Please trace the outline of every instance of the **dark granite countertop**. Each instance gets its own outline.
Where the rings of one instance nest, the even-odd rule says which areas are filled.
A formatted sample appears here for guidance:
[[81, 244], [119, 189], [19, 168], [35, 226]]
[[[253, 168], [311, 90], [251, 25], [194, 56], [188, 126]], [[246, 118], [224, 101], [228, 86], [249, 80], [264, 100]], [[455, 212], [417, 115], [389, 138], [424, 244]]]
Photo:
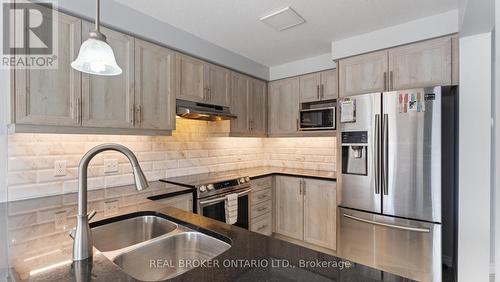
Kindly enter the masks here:
[[[152, 182], [149, 189], [139, 192], [135, 191], [134, 186], [125, 186], [89, 191], [89, 210], [98, 210], [94, 222], [138, 212], [154, 213], [171, 220], [203, 232], [214, 232], [229, 239], [232, 243], [230, 249], [216, 258], [219, 263], [219, 267], [198, 267], [171, 280], [174, 281], [407, 281], [406, 279], [384, 272], [273, 238], [164, 205], [146, 198], [167, 193], [190, 192], [186, 188], [159, 182]], [[136, 281], [95, 250], [92, 264], [87, 261], [75, 264], [71, 262], [72, 241], [68, 235], [68, 230], [75, 226], [76, 202], [77, 193], [67, 194], [0, 204], [0, 276], [1, 281]], [[116, 213], [105, 212], [105, 205], [117, 200], [118, 208]], [[319, 262], [327, 262], [327, 266], [314, 266]], [[55, 222], [56, 217], [61, 218], [65, 219]], [[229, 262], [234, 265], [226, 267]]]
[[163, 180], [168, 183], [194, 188], [197, 185], [205, 184], [239, 177], [248, 176], [251, 178], [257, 178], [272, 175], [283, 175], [304, 177], [331, 180], [336, 180], [336, 171], [326, 171], [305, 169], [293, 168], [285, 168], [269, 166], [263, 166], [261, 167], [257, 167], [244, 169], [216, 172], [197, 174], [173, 177], [169, 177]]

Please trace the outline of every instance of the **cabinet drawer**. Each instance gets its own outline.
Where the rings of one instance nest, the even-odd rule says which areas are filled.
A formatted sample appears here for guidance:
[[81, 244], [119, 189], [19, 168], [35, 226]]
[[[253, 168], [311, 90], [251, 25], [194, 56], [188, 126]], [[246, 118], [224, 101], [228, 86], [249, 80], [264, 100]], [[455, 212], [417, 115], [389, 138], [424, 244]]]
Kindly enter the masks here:
[[254, 218], [258, 217], [266, 213], [268, 213], [272, 211], [272, 201], [270, 200], [263, 202], [252, 206], [251, 209], [251, 217]]
[[262, 191], [252, 192], [251, 200], [252, 198], [252, 205], [255, 205], [260, 203], [271, 199], [272, 197], [272, 189], [268, 189], [260, 190]]
[[272, 186], [272, 176], [268, 176], [270, 177], [266, 177], [254, 179], [251, 180], [252, 191], [259, 191], [267, 188], [271, 188]]
[[260, 217], [253, 220], [250, 230], [264, 235], [268, 235], [268, 236], [272, 234], [272, 217], [271, 212], [267, 214], [263, 215]]

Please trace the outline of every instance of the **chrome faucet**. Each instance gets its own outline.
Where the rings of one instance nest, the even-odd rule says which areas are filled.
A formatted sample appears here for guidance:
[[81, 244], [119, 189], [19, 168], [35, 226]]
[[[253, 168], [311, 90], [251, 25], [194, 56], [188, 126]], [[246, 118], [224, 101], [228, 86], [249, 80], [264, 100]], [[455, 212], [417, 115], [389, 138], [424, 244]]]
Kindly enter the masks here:
[[129, 160], [132, 166], [133, 170], [135, 184], [138, 191], [148, 188], [148, 183], [136, 157], [130, 149], [118, 144], [103, 144], [95, 147], [88, 151], [82, 158], [79, 165], [78, 198], [78, 209], [76, 229], [74, 229], [70, 232], [70, 236], [74, 239], [73, 246], [73, 261], [78, 261], [87, 259], [92, 257], [93, 244], [89, 224], [90, 219], [95, 215], [95, 211], [93, 211], [89, 214], [87, 214], [87, 171], [88, 165], [92, 158], [101, 152], [110, 150], [123, 153]]

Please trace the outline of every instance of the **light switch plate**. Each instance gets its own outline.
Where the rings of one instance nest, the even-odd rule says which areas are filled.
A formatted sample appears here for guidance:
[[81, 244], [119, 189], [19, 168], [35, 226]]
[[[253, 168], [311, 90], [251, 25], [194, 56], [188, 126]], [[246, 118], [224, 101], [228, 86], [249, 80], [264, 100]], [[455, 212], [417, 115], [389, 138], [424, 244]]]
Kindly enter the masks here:
[[66, 176], [66, 160], [58, 160], [54, 162], [54, 176]]
[[104, 216], [106, 217], [118, 214], [118, 200], [114, 200], [112, 201], [108, 201], [104, 203]]
[[65, 211], [58, 211], [60, 212], [56, 212], [54, 217], [55, 223], [55, 228], [58, 229], [66, 229], [67, 227], [67, 212]]
[[105, 159], [104, 162], [104, 171], [105, 173], [109, 173], [118, 172], [118, 160], [116, 159]]

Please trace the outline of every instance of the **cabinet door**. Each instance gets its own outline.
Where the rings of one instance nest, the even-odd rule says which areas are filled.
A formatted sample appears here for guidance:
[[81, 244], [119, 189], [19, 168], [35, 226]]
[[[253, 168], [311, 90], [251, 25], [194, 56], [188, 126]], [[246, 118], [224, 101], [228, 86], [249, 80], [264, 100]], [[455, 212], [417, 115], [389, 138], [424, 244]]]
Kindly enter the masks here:
[[208, 80], [207, 84], [209, 88], [208, 89], [208, 97], [211, 104], [222, 106], [230, 106], [231, 100], [230, 101], [231, 85], [231, 72], [227, 69], [217, 66], [210, 64], [206, 65], [206, 77]]
[[321, 76], [318, 72], [313, 74], [305, 75], [299, 77], [300, 97], [300, 103], [309, 102], [320, 101], [320, 85], [321, 83], [320, 78]]
[[248, 103], [249, 81], [249, 77], [236, 73], [232, 73], [232, 101], [231, 112], [237, 116], [237, 118], [230, 121], [230, 126], [231, 133], [245, 134], [249, 133], [249, 120]]
[[255, 79], [250, 79], [250, 83], [249, 102], [250, 128], [252, 135], [257, 136], [265, 136], [267, 131], [267, 92], [267, 83], [263, 81]]
[[[121, 33], [105, 28], [101, 28], [101, 32], [107, 37], [107, 41], [113, 50], [117, 62], [123, 71], [120, 75], [114, 76], [101, 76], [86, 74], [82, 74], [82, 93], [83, 125], [91, 127], [124, 128], [134, 128], [134, 38], [125, 34]], [[83, 26], [84, 35], [86, 40], [88, 36], [88, 32], [94, 29], [94, 24], [84, 21]]]
[[304, 209], [304, 241], [316, 245], [331, 249], [336, 249], [336, 183], [332, 181], [325, 181], [310, 179], [303, 179]]
[[352, 95], [368, 93], [382, 92], [386, 90], [386, 86], [388, 66], [388, 51], [379, 51], [381, 52], [376, 52], [340, 60], [338, 65], [339, 77], [339, 96], [344, 97]]
[[[58, 12], [57, 22], [58, 34], [58, 65], [57, 69], [17, 69], [15, 72], [15, 122], [21, 124], [46, 125], [79, 126], [77, 99], [81, 99], [81, 73], [71, 68], [70, 63], [77, 57], [81, 43], [81, 20]], [[40, 6], [44, 20], [48, 20], [52, 19], [52, 10]]]
[[275, 205], [275, 229], [276, 233], [296, 239], [301, 240], [303, 239], [303, 197], [301, 194], [301, 178], [280, 176], [276, 176]]
[[175, 53], [171, 50], [135, 38], [135, 100], [136, 110], [135, 127], [145, 129], [172, 130], [175, 126], [175, 96], [174, 91], [175, 57]]
[[335, 69], [327, 71], [321, 73], [321, 100], [325, 100], [336, 99], [338, 98], [338, 82], [337, 71], [338, 70]]
[[204, 62], [182, 54], [176, 54], [176, 65], [177, 99], [181, 99], [189, 101], [198, 102], [205, 102], [206, 93], [205, 86], [205, 64]]
[[268, 111], [269, 131], [270, 135], [284, 135], [297, 133], [298, 129], [299, 96], [299, 78], [294, 78], [292, 79], [288, 79], [271, 83], [269, 97], [268, 95], [269, 103], [269, 113]]
[[396, 48], [389, 50], [390, 90], [397, 90], [444, 85], [451, 85], [451, 62], [452, 40], [450, 37], [446, 37]]

